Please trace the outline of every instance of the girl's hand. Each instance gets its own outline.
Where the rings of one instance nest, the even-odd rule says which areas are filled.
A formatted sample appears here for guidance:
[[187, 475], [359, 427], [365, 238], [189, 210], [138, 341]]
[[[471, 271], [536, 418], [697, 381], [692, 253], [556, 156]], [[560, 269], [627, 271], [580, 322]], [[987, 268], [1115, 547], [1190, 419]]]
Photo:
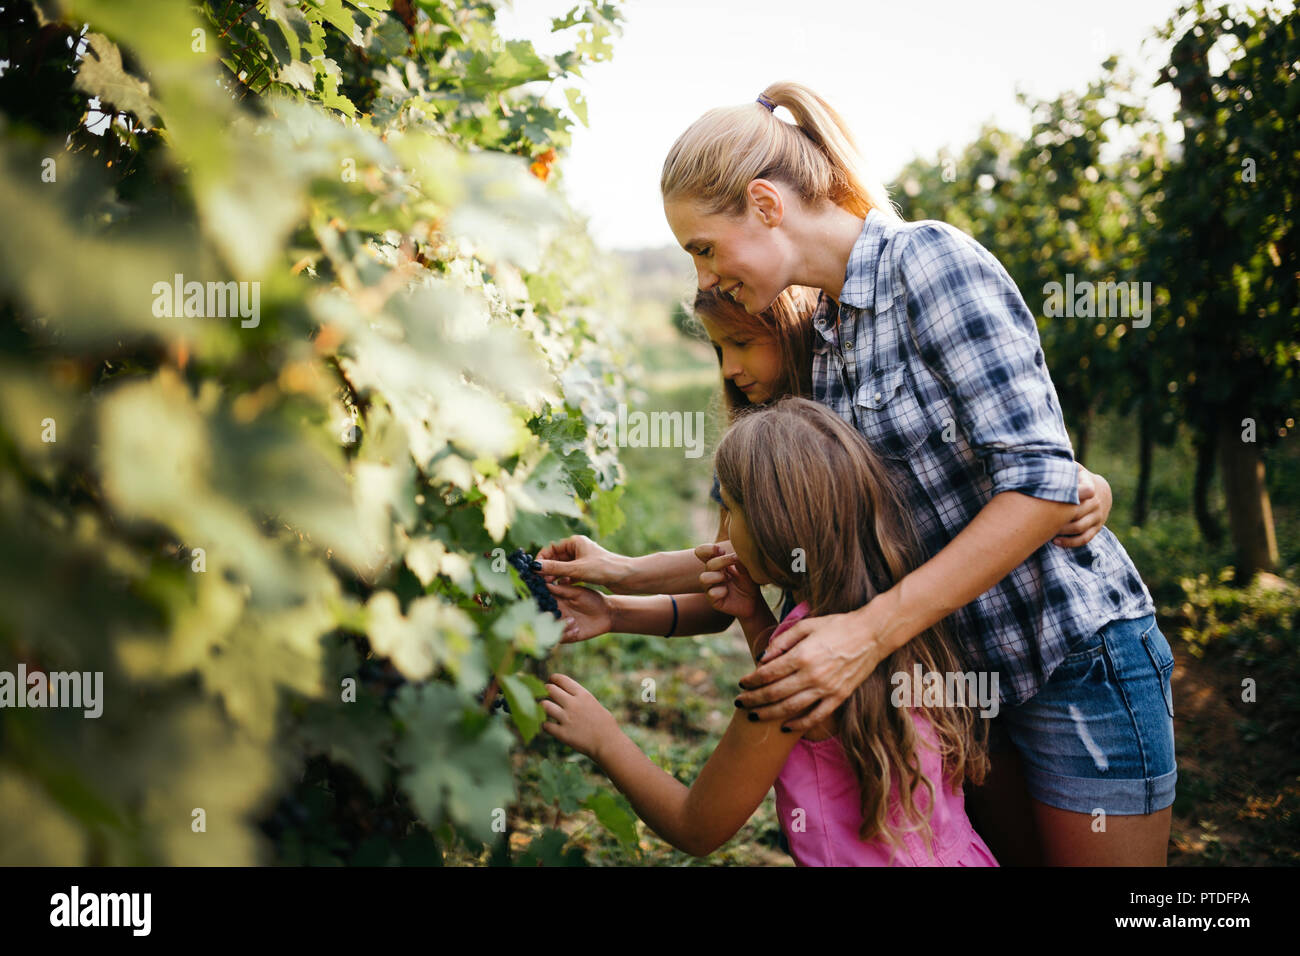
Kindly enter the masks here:
[[557, 542], [550, 543], [537, 554], [536, 559], [542, 566], [540, 573], [549, 581], [559, 580], [565, 584], [578, 581], [615, 588], [627, 574], [626, 558], [608, 551], [584, 535], [575, 535]]
[[705, 590], [712, 606], [720, 612], [728, 614], [742, 621], [755, 615], [766, 606], [759, 587], [752, 579], [747, 570], [733, 551], [724, 553], [721, 544], [712, 543], [696, 547], [696, 556], [705, 562], [706, 569], [700, 576], [700, 583]]
[[1113, 502], [1112, 490], [1105, 478], [1088, 471], [1079, 463], [1078, 507], [1071, 517], [1070, 521], [1059, 529], [1053, 543], [1062, 547], [1078, 547], [1090, 541], [1107, 522]]
[[561, 643], [574, 643], [609, 633], [613, 628], [614, 615], [608, 596], [591, 588], [551, 583], [548, 588], [556, 598], [565, 626]]
[[549, 697], [540, 703], [550, 720], [542, 724], [542, 729], [561, 742], [570, 746], [599, 763], [598, 752], [601, 745], [620, 733], [615, 718], [586, 689], [570, 677], [555, 673], [546, 685]]

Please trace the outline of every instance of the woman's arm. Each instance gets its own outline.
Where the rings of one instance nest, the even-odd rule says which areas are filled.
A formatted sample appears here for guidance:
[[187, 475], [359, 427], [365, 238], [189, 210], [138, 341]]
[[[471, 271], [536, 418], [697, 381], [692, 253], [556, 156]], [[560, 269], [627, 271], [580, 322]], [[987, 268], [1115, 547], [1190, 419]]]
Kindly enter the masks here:
[[910, 229], [895, 252], [903, 311], [919, 355], [948, 392], [963, 432], [991, 479], [991, 497], [963, 530], [921, 567], [858, 611], [802, 621], [771, 643], [764, 666], [742, 680], [741, 705], [756, 708], [760, 718], [788, 720], [791, 730], [807, 730], [829, 715], [888, 654], [927, 627], [977, 598], [1056, 536], [1078, 508], [1080, 475], [1042, 353], [1036, 322], [1004, 268], [979, 244], [946, 223], [922, 222]]
[[[755, 711], [761, 721], [781, 720], [793, 731], [802, 733], [821, 722], [895, 649], [992, 587], [1047, 541], [1074, 505], [1040, 500], [1015, 492], [1000, 493], [937, 555], [857, 611], [802, 620], [773, 640], [764, 658], [768, 662], [741, 680], [741, 706]], [[805, 716], [790, 720], [816, 703], [816, 707]]]

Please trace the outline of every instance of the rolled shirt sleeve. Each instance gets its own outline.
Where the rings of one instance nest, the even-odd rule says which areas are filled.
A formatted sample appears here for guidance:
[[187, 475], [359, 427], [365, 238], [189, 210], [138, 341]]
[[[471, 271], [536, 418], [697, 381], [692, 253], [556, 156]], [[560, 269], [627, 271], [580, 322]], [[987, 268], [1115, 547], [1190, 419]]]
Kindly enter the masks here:
[[1078, 470], [1054, 387], [1048, 373], [1035, 320], [1007, 272], [988, 250], [953, 226], [937, 221], [918, 224], [901, 254], [899, 275], [905, 287], [907, 313], [920, 356], [949, 389], [960, 426], [991, 478], [993, 495], [1012, 490], [1044, 500], [1078, 504]]

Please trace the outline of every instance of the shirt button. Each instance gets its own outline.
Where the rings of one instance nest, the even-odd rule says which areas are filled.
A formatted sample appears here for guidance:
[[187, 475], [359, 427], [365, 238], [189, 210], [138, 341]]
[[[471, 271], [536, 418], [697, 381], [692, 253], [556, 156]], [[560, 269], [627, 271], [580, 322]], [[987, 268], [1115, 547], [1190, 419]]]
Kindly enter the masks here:
[[881, 392], [877, 392], [874, 396], [874, 401], [880, 402], [883, 396]]

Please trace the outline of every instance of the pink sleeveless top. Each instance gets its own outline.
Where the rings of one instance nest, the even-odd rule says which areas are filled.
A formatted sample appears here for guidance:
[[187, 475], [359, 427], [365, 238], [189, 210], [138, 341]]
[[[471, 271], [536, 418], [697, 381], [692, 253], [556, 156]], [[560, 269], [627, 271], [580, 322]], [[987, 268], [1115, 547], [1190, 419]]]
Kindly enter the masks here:
[[[936, 788], [937, 806], [929, 818], [933, 833], [934, 854], [920, 832], [902, 834], [905, 852], [898, 854], [881, 836], [864, 843], [858, 835], [862, 820], [858, 782], [836, 737], [820, 741], [799, 739], [775, 783], [777, 814], [797, 866], [999, 866], [989, 849], [974, 829], [964, 809], [964, 796], [960, 788], [954, 795], [942, 782], [942, 768], [935, 734], [920, 710], [910, 711], [922, 740], [921, 767]], [[781, 623], [773, 635], [779, 634], [808, 613], [807, 603], [800, 603]], [[890, 816], [896, 822], [901, 819], [896, 780], [892, 789]], [[925, 815], [930, 801], [924, 786], [914, 794], [918, 809]]]

